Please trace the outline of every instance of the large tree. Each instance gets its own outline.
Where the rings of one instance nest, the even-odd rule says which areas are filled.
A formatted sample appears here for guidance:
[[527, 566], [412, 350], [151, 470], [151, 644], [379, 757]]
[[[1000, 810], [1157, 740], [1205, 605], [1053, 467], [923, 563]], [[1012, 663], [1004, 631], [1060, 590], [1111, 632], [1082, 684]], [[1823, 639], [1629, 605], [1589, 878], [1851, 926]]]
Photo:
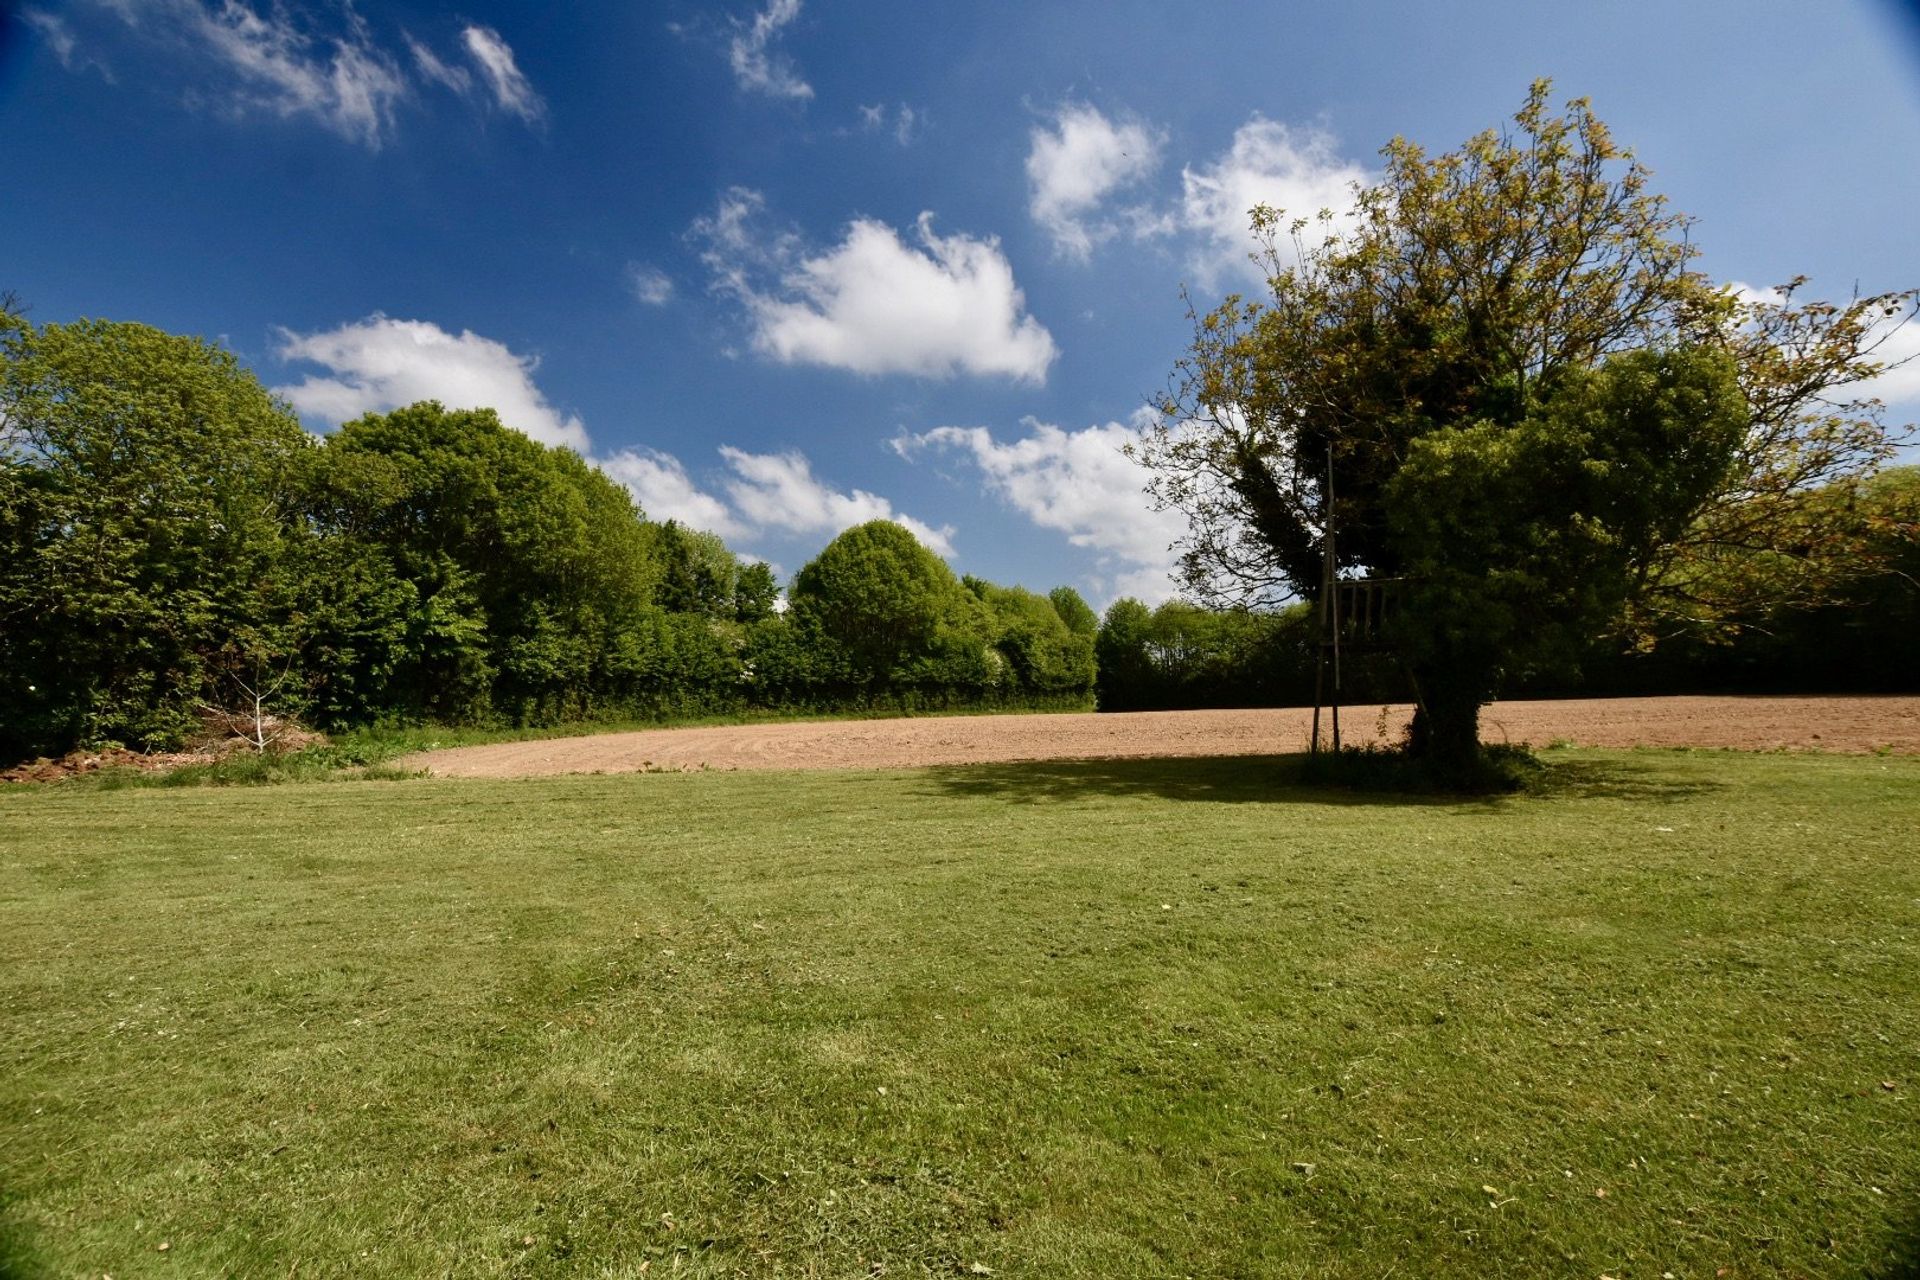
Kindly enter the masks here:
[[191, 729], [200, 705], [233, 700], [232, 676], [259, 682], [257, 664], [285, 662], [295, 577], [287, 552], [289, 515], [312, 444], [290, 411], [220, 346], [134, 324], [88, 320], [35, 327], [0, 306], [0, 708], [0, 756], [107, 739], [144, 747], [170, 744]]
[[1876, 404], [1843, 393], [1878, 371], [1872, 350], [1914, 295], [1880, 295], [1841, 306], [1739, 296], [1697, 273], [1689, 221], [1648, 188], [1648, 175], [1579, 98], [1554, 115], [1546, 81], [1536, 83], [1510, 131], [1489, 131], [1438, 157], [1401, 138], [1384, 147], [1384, 175], [1345, 214], [1286, 220], [1280, 210], [1254, 209], [1271, 298], [1256, 303], [1233, 295], [1196, 321], [1194, 340], [1137, 455], [1152, 469], [1151, 494], [1190, 518], [1183, 563], [1188, 588], [1206, 600], [1255, 603], [1319, 594], [1326, 525], [1337, 524], [1339, 574], [1405, 578], [1404, 605], [1387, 634], [1419, 690], [1413, 746], [1459, 768], [1476, 758], [1478, 709], [1511, 668], [1560, 662], [1605, 627], [1633, 625], [1645, 633], [1725, 617], [1734, 598], [1779, 583], [1808, 594], [1845, 573], [1858, 541], [1786, 527], [1777, 517], [1799, 492], [1865, 475], [1893, 452]]
[[372, 547], [412, 589], [406, 663], [393, 674], [385, 695], [414, 714], [459, 721], [499, 713], [521, 721], [591, 715], [617, 696], [616, 639], [651, 608], [658, 574], [645, 528], [628, 492], [568, 449], [544, 446], [502, 425], [491, 409], [456, 410], [428, 401], [348, 422], [328, 439], [323, 453], [334, 480], [322, 512], [327, 528]]
[[983, 609], [943, 561], [900, 524], [876, 519], [841, 532], [795, 576], [790, 592], [792, 620], [802, 632], [843, 650], [857, 679], [872, 691], [913, 683], [928, 670], [967, 666], [966, 658], [984, 666], [986, 619]]

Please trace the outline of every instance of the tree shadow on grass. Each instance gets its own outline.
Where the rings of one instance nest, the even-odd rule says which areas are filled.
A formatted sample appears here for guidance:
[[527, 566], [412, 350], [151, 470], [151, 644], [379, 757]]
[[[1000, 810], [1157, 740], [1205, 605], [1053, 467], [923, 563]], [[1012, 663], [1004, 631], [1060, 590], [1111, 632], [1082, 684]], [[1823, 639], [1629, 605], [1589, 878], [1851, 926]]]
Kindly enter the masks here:
[[1866, 1273], [1868, 1280], [1920, 1280], [1920, 1207], [1916, 1207], [1906, 1218], [1895, 1234], [1886, 1261]]
[[1528, 790], [1541, 796], [1586, 799], [1609, 799], [1640, 802], [1679, 802], [1726, 790], [1728, 784], [1706, 778], [1677, 776], [1663, 768], [1659, 762], [1607, 760], [1545, 760], [1537, 780]]
[[1310, 759], [1306, 754], [1248, 756], [1050, 760], [925, 768], [921, 774], [936, 794], [951, 797], [993, 797], [1020, 803], [1073, 801], [1097, 797], [1145, 796], [1186, 803], [1301, 803], [1358, 806], [1415, 806], [1464, 811], [1491, 812], [1531, 798], [1615, 799], [1644, 802], [1677, 802], [1722, 789], [1718, 782], [1672, 777], [1650, 763], [1605, 761], [1552, 762], [1543, 764], [1522, 794], [1476, 795], [1336, 785], [1308, 778]]
[[1309, 757], [1303, 754], [1249, 756], [1049, 760], [927, 768], [922, 774], [942, 795], [970, 797], [996, 797], [1024, 803], [1077, 800], [1103, 796], [1145, 796], [1181, 802], [1242, 803], [1316, 803], [1340, 805], [1402, 805], [1481, 808], [1500, 805], [1506, 797], [1468, 796], [1347, 788], [1306, 780]]
[[0, 1280], [37, 1280], [51, 1274], [31, 1248], [23, 1230], [6, 1216], [4, 1200], [0, 1200]]

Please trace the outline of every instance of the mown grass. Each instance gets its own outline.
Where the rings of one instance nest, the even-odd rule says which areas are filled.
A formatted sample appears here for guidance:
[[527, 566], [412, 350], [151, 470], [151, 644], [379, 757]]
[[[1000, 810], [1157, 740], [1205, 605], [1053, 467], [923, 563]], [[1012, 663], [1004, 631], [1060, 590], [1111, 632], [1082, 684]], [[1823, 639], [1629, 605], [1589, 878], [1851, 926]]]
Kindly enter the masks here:
[[1920, 760], [1553, 751], [1535, 794], [1470, 802], [1333, 792], [1296, 783], [1298, 760], [1130, 761], [838, 774], [688, 774], [500, 782], [403, 781], [248, 790], [13, 789], [0, 802], [0, 1275], [994, 1275], [1003, 1276], [1914, 1276], [1920, 1255]]

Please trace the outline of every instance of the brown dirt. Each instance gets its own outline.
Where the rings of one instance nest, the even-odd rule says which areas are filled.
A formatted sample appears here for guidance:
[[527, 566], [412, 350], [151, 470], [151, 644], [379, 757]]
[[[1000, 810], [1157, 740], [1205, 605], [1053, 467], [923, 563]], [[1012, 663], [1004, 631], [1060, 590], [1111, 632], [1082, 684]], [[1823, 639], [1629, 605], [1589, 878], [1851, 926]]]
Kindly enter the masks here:
[[[1276, 754], [1306, 749], [1312, 716], [1311, 709], [938, 717], [667, 729], [444, 749], [414, 755], [399, 763], [441, 776], [518, 777], [587, 772], [897, 768], [1049, 759]], [[1835, 697], [1669, 697], [1495, 703], [1483, 713], [1483, 739], [1544, 746], [1559, 740], [1599, 747], [1704, 747], [1920, 754], [1920, 696]], [[1409, 708], [1364, 706], [1342, 709], [1343, 740], [1350, 745], [1399, 737]]]
[[123, 748], [113, 747], [89, 751], [76, 751], [57, 759], [44, 757], [19, 764], [0, 772], [0, 783], [52, 782], [79, 775], [109, 770], [129, 769], [145, 772], [161, 772], [190, 765], [210, 763], [220, 759], [221, 755], [198, 751], [171, 753], [140, 753]]
[[[19, 763], [0, 772], [0, 783], [52, 782], [106, 770], [131, 770], [149, 773], [165, 772], [184, 767], [217, 763], [231, 756], [256, 749], [247, 735], [256, 731], [250, 720], [214, 711], [202, 716], [203, 730], [184, 751], [145, 753], [117, 747], [75, 751], [57, 759], [44, 757]], [[328, 743], [324, 734], [304, 729], [293, 722], [269, 716], [265, 728], [271, 739], [268, 749], [275, 753], [291, 752]]]

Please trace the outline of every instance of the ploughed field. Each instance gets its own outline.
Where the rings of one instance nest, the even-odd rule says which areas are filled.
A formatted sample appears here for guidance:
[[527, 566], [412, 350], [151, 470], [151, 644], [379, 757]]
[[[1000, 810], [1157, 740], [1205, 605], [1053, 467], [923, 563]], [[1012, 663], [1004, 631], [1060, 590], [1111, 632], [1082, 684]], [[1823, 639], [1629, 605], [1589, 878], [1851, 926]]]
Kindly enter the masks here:
[[[570, 773], [699, 770], [888, 768], [1043, 760], [1274, 755], [1307, 749], [1313, 716], [1311, 709], [1280, 709], [935, 717], [664, 729], [442, 749], [413, 755], [401, 763], [447, 777], [525, 777]], [[1496, 702], [1483, 713], [1484, 740], [1620, 748], [1643, 746], [1920, 754], [1920, 696], [1703, 696]], [[1396, 739], [1406, 727], [1409, 706], [1342, 708], [1342, 743], [1358, 745]], [[1323, 712], [1323, 733], [1331, 732], [1330, 714]]]

